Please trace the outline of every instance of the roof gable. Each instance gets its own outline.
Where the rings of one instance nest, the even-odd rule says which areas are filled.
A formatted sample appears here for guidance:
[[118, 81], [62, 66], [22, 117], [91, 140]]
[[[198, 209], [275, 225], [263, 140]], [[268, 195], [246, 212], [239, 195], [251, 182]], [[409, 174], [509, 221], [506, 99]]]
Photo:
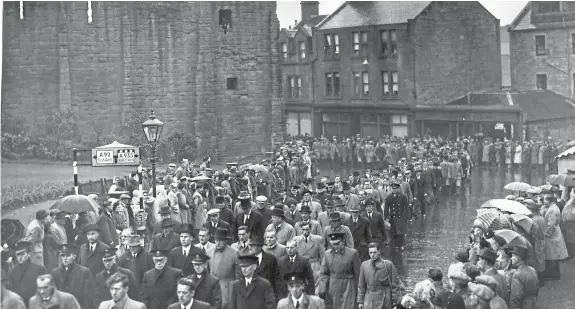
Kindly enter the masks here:
[[431, 1], [347, 1], [341, 5], [338, 9], [318, 24], [316, 28], [320, 30], [355, 27], [374, 25], [397, 24], [407, 23], [408, 19], [413, 19], [431, 3]]
[[524, 26], [529, 25], [531, 24], [530, 19], [530, 14], [528, 14], [531, 10], [531, 2], [528, 2], [514, 19], [508, 28], [510, 32], [511, 31], [516, 30], [520, 24], [523, 26], [518, 28], [523, 28]]

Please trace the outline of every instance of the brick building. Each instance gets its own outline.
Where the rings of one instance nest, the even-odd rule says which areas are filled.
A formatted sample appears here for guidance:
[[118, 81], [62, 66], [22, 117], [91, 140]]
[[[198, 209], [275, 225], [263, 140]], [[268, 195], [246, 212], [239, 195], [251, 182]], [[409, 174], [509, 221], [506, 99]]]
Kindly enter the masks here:
[[173, 131], [189, 132], [201, 138], [203, 152], [222, 159], [253, 154], [282, 142], [285, 134], [285, 122], [283, 118], [282, 79], [278, 48], [279, 26], [275, 2], [96, 2], [92, 1], [93, 23], [87, 21], [87, 2], [24, 2], [24, 19], [19, 19], [19, 2], [3, 2], [3, 53], [2, 106], [10, 115], [26, 117], [28, 129], [34, 131], [34, 123], [42, 117], [43, 108], [73, 109], [76, 113], [81, 137], [92, 140], [94, 134], [93, 121], [105, 122], [107, 134], [133, 112], [149, 114], [150, 107], [165, 124], [164, 139]]
[[521, 11], [509, 27], [511, 68], [511, 80], [513, 89], [524, 90], [548, 89], [564, 96], [572, 98], [575, 78], [573, 71], [573, 66], [575, 59], [575, 2], [561, 1], [531, 1]]
[[[443, 2], [389, 1], [363, 2], [346, 2], [313, 29], [313, 52], [309, 69], [299, 69], [302, 75], [311, 72], [311, 76], [301, 78], [305, 90], [309, 79], [313, 89], [311, 102], [305, 94], [298, 102], [287, 100], [286, 109], [299, 109], [306, 114], [309, 110], [313, 136], [348, 136], [358, 134], [366, 136], [392, 135], [399, 136], [414, 135], [423, 132], [421, 120], [431, 117], [438, 122], [450, 121], [457, 123], [462, 119], [442, 116], [444, 112], [430, 108], [418, 109], [418, 106], [442, 105], [469, 92], [501, 89], [501, 55], [499, 41], [499, 21], [477, 2]], [[284, 63], [284, 79], [289, 65]], [[289, 30], [285, 30], [284, 37], [288, 37]]]

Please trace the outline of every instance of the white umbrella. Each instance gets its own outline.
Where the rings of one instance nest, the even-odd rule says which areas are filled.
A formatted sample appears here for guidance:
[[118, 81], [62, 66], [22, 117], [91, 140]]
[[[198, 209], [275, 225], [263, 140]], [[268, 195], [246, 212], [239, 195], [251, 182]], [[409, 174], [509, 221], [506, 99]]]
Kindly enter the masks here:
[[526, 215], [530, 215], [531, 211], [524, 205], [516, 201], [504, 199], [493, 199], [484, 203], [480, 208], [496, 208], [502, 211], [513, 213]]

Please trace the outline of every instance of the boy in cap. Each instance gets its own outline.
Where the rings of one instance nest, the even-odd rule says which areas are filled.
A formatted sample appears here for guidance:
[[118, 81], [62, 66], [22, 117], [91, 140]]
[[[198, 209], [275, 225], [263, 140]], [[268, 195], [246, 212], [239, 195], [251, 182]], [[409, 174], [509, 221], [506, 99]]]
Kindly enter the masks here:
[[73, 244], [65, 244], [60, 247], [61, 266], [54, 269], [51, 273], [57, 286], [58, 290], [72, 294], [76, 298], [82, 309], [95, 309], [96, 305], [94, 302], [93, 294], [94, 288], [93, 277], [89, 269], [76, 263], [75, 261], [78, 255], [78, 247]]
[[193, 256], [192, 260], [192, 264], [194, 268], [195, 274], [188, 276], [187, 278], [193, 280], [196, 287], [194, 295], [194, 299], [210, 304], [212, 308], [222, 308], [222, 294], [220, 284], [217, 278], [209, 273], [208, 268], [208, 262], [210, 258], [207, 254], [200, 253]]
[[349, 247], [345, 247], [344, 240], [345, 234], [341, 233], [329, 233], [328, 238], [332, 249], [327, 250], [321, 266], [318, 290], [318, 296], [326, 301], [326, 306], [330, 306], [334, 309], [341, 309], [354, 308], [356, 299], [357, 290], [356, 283], [359, 278], [361, 262], [360, 262], [357, 251]]
[[464, 300], [466, 307], [469, 307], [469, 296], [470, 296], [468, 288], [468, 283], [472, 280], [465, 272], [461, 271], [457, 271], [457, 272], [449, 274], [449, 277], [452, 290], [457, 294], [461, 295]]
[[177, 231], [179, 235], [181, 245], [174, 248], [170, 251], [168, 260], [169, 260], [168, 266], [181, 270], [184, 276], [188, 276], [194, 273], [193, 267], [190, 262], [192, 257], [197, 254], [204, 253], [202, 249], [192, 245], [194, 238], [194, 230], [192, 224], [180, 224]]
[[10, 268], [7, 275], [10, 279], [12, 291], [21, 296], [24, 300], [29, 300], [34, 294], [36, 290], [29, 288], [34, 286], [36, 282], [36, 278], [40, 275], [47, 274], [48, 272], [45, 266], [36, 264], [31, 262], [31, 249], [32, 243], [27, 241], [20, 241], [15, 244], [12, 249], [13, 254], [16, 258], [16, 262], [14, 266]]
[[108, 284], [108, 280], [113, 275], [117, 273], [123, 274], [128, 280], [129, 289], [128, 290], [128, 296], [132, 299], [137, 301], [140, 297], [138, 289], [139, 282], [137, 282], [133, 273], [129, 270], [118, 266], [117, 263], [116, 248], [107, 248], [104, 253], [102, 260], [105, 269], [95, 275], [94, 284], [94, 294], [95, 304], [99, 304], [112, 298]]
[[299, 272], [293, 272], [291, 273], [286, 273], [283, 278], [284, 282], [287, 284], [289, 293], [286, 297], [280, 300], [278, 304], [277, 309], [301, 308], [304, 306], [308, 309], [324, 309], [324, 301], [320, 298], [314, 295], [304, 293], [305, 288], [305, 277], [303, 273]]
[[166, 265], [168, 261], [168, 250], [151, 250], [154, 263], [154, 269], [147, 271], [144, 275], [140, 288], [141, 301], [146, 305], [146, 308], [165, 308], [169, 305], [175, 303], [177, 300], [177, 296], [176, 292], [177, 288], [177, 280], [182, 277], [182, 272], [178, 269]]
[[259, 262], [258, 257], [251, 255], [239, 256], [239, 264], [243, 278], [237, 280], [233, 283], [231, 301], [231, 308], [240, 309], [250, 309], [257, 308], [274, 309], [276, 305], [273, 288], [268, 281], [256, 275], [255, 274]]
[[83, 231], [88, 239], [88, 243], [82, 245], [79, 250], [78, 263], [83, 266], [88, 268], [93, 276], [95, 276], [105, 268], [102, 262], [102, 258], [104, 254], [105, 250], [110, 247], [99, 240], [100, 231], [99, 227], [95, 224], [88, 224], [84, 226]]
[[469, 308], [480, 309], [490, 309], [490, 302], [495, 296], [494, 292], [487, 286], [470, 282], [468, 285], [468, 289], [470, 294], [469, 301]]

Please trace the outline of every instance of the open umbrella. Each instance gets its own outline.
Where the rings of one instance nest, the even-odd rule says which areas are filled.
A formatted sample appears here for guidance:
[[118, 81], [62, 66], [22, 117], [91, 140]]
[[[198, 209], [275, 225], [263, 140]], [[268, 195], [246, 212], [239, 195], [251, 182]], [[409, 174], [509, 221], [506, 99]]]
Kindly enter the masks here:
[[512, 182], [508, 184], [503, 187], [508, 190], [515, 191], [524, 192], [530, 189], [532, 186], [526, 183], [522, 182]]
[[199, 175], [201, 176], [198, 176], [191, 178], [191, 181], [206, 181], [212, 179], [204, 175]]
[[270, 172], [269, 171], [265, 166], [258, 164], [256, 164], [251, 166], [251, 169], [257, 172], [266, 173]]
[[499, 211], [495, 208], [478, 208], [480, 209], [476, 209], [478, 216], [476, 217], [478, 217], [484, 214], [489, 213], [495, 213], [497, 216], [499, 213]]
[[575, 146], [575, 140], [573, 140], [568, 142], [564, 145], [567, 147], [571, 147]]
[[494, 221], [499, 217], [499, 213], [492, 212], [488, 212], [478, 216], [476, 220], [480, 221], [482, 226], [489, 228]]
[[542, 190], [540, 187], [533, 187], [526, 191], [526, 192], [530, 194], [540, 194]]
[[251, 164], [244, 164], [240, 166], [239, 169], [240, 173], [242, 171], [244, 171], [250, 168], [251, 166]]
[[516, 232], [509, 229], [502, 229], [504, 230], [499, 230], [494, 232], [494, 237], [496, 238], [503, 239], [507, 245], [511, 246], [516, 245], [521, 245], [525, 246], [529, 249], [530, 253], [532, 249], [532, 246], [528, 240], [523, 236]]
[[2, 238], [3, 243], [8, 244], [8, 246], [11, 246], [24, 237], [26, 229], [21, 222], [17, 219], [1, 219], [0, 223], [0, 227]]
[[90, 211], [95, 211], [97, 212], [100, 207], [96, 201], [84, 195], [70, 195], [60, 199], [49, 208], [52, 209], [56, 209], [70, 213], [78, 213]]
[[500, 217], [496, 217], [490, 225], [488, 230], [495, 231], [507, 229], [511, 229], [511, 225], [507, 218], [503, 216], [498, 216]]
[[516, 201], [504, 199], [493, 199], [484, 203], [480, 208], [496, 208], [502, 211], [526, 215], [530, 215], [531, 211], [527, 207], [520, 203]]
[[527, 216], [520, 214], [511, 214], [510, 216], [510, 220], [516, 225], [520, 226], [522, 228], [527, 232], [531, 231], [531, 227], [533, 226], [533, 220]]

